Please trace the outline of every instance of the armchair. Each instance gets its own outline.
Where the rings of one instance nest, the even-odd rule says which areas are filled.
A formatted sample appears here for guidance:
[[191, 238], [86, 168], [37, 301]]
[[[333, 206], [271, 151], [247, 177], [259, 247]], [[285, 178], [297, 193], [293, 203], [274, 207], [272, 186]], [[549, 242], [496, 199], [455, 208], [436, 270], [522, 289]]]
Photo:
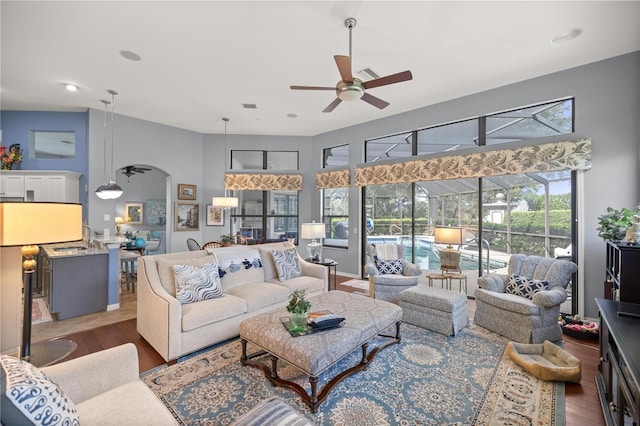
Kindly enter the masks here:
[[[562, 330], [557, 321], [561, 305], [567, 298], [566, 287], [577, 269], [577, 265], [570, 261], [517, 254], [511, 256], [508, 267], [508, 274], [488, 274], [478, 278], [479, 289], [475, 291], [476, 305], [474, 323], [519, 343], [541, 343], [546, 340], [555, 341], [562, 339]], [[507, 292], [507, 286], [512, 275], [517, 275], [531, 279], [548, 281], [548, 287], [535, 293], [529, 298]]]
[[[399, 293], [403, 290], [417, 285], [421, 270], [418, 266], [405, 260], [405, 248], [402, 244], [386, 243], [381, 244], [367, 244], [366, 252], [367, 256], [367, 262], [363, 271], [368, 274], [369, 284], [369, 293], [371, 297], [395, 303], [399, 303]], [[391, 265], [391, 269], [385, 268]], [[397, 266], [395, 271], [391, 270]]]

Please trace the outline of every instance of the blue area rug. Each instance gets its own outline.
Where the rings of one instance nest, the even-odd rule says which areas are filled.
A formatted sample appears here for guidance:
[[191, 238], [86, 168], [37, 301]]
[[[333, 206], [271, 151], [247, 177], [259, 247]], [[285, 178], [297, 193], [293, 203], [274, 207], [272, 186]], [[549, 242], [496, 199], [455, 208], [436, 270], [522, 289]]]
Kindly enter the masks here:
[[[456, 337], [448, 337], [403, 323], [401, 330], [403, 341], [380, 352], [367, 369], [348, 378], [334, 388], [316, 414], [312, 414], [296, 393], [285, 388], [271, 386], [260, 370], [240, 365], [241, 348], [238, 338], [183, 360], [172, 366], [152, 371], [142, 379], [160, 398], [183, 425], [225, 425], [271, 396], [282, 398], [318, 425], [392, 425], [401, 424], [464, 425], [517, 424], [564, 425], [564, 387], [562, 383], [544, 382], [531, 376], [511, 361], [505, 353], [506, 339], [472, 324]], [[359, 348], [322, 375], [321, 385], [342, 370], [361, 361]], [[295, 381], [308, 390], [308, 379], [295, 368], [282, 363], [279, 369], [280, 376]]]

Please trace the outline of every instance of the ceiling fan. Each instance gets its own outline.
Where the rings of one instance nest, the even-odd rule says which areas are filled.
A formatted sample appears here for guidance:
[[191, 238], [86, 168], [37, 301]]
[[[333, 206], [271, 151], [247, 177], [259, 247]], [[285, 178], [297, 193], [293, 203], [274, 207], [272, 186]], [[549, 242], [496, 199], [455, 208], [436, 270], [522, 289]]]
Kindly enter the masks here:
[[289, 86], [293, 90], [335, 90], [337, 98], [326, 107], [322, 112], [331, 112], [343, 101], [351, 101], [360, 99], [380, 109], [387, 107], [389, 103], [366, 92], [366, 89], [407, 81], [412, 79], [412, 75], [409, 70], [387, 76], [364, 82], [358, 78], [354, 78], [352, 74], [352, 30], [355, 26], [357, 22], [355, 18], [347, 18], [344, 23], [349, 30], [349, 56], [339, 55], [334, 56], [341, 78], [335, 87], [303, 86]]
[[139, 167], [132, 165], [125, 167], [121, 169], [122, 173], [128, 177], [130, 177], [133, 175], [137, 173], [145, 173], [145, 171], [150, 171], [151, 169], [149, 168]]

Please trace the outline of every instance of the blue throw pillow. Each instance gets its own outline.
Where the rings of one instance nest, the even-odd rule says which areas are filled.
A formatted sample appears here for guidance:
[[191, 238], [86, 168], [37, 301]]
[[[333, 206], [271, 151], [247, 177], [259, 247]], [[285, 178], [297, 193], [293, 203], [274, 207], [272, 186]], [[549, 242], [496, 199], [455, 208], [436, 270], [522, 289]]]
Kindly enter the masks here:
[[509, 281], [505, 289], [506, 293], [512, 294], [532, 299], [534, 294], [542, 290], [546, 290], [549, 285], [549, 281], [538, 280], [532, 279], [514, 274], [509, 277]]
[[223, 296], [221, 285], [218, 265], [211, 263], [201, 267], [190, 265], [173, 265], [173, 269], [176, 283], [176, 299], [182, 304], [187, 304], [209, 299], [218, 298]]
[[284, 251], [273, 249], [272, 254], [275, 266], [278, 273], [278, 277], [281, 282], [283, 282], [300, 276], [302, 272], [298, 259], [298, 255], [295, 249], [289, 249]]
[[385, 260], [379, 259], [376, 255], [375, 260], [376, 266], [381, 274], [402, 274], [403, 266], [403, 261], [399, 259], [397, 260]]

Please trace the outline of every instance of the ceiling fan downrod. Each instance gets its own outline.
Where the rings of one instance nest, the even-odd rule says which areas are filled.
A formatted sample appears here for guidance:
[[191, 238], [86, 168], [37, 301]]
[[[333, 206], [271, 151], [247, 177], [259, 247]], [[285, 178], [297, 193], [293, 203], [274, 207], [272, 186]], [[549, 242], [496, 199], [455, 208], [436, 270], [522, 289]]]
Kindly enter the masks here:
[[347, 18], [344, 22], [345, 27], [348, 28], [349, 32], [349, 58], [351, 59], [351, 63], [353, 63], [352, 50], [352, 29], [356, 26], [357, 22], [355, 18]]

